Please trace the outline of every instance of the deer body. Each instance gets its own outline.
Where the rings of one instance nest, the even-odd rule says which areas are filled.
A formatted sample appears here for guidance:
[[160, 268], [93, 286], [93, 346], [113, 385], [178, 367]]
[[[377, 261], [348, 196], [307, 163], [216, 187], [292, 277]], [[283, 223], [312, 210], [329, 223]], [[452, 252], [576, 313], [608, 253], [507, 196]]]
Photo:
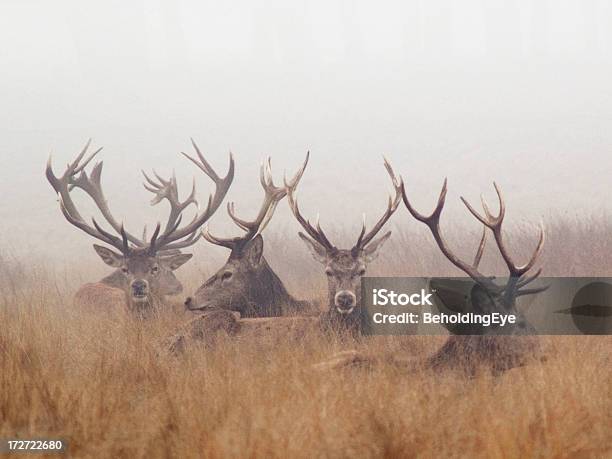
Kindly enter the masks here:
[[108, 311], [119, 312], [124, 310], [129, 303], [129, 298], [125, 290], [112, 286], [101, 281], [96, 283], [87, 283], [81, 286], [74, 296], [74, 305], [86, 308], [95, 311]]
[[263, 344], [277, 345], [281, 343], [294, 342], [299, 343], [308, 335], [319, 331], [319, 322], [317, 317], [299, 316], [285, 317], [239, 318], [237, 313], [223, 309], [204, 311], [199, 314], [182, 326], [178, 332], [165, 339], [161, 346], [161, 351], [176, 354], [182, 353], [195, 344], [202, 344], [208, 347], [214, 347], [219, 339], [228, 338], [232, 339], [247, 340], [254, 345]]
[[381, 246], [388, 240], [391, 235], [390, 231], [377, 238], [379, 232], [398, 207], [401, 200], [402, 181], [396, 177], [391, 166], [385, 158], [384, 164], [392, 182], [395, 192], [395, 197], [390, 196], [386, 210], [370, 231], [366, 232], [365, 215], [361, 231], [354, 246], [350, 249], [339, 249], [331, 243], [320, 226], [318, 220], [314, 226], [308, 220], [302, 216], [295, 196], [296, 188], [303, 174], [308, 158], [302, 168], [290, 182], [285, 179], [285, 187], [287, 191], [288, 200], [293, 214], [306, 233], [297, 233], [306, 245], [314, 259], [325, 267], [325, 273], [328, 279], [328, 309], [321, 318], [321, 324], [324, 329], [358, 336], [361, 331], [361, 320], [360, 316], [361, 300], [361, 279], [366, 272], [367, 264], [377, 257]]
[[[522, 365], [530, 356], [537, 355], [540, 348], [538, 338], [528, 335], [535, 330], [516, 306], [518, 296], [536, 294], [543, 291], [548, 287], [525, 288], [528, 284], [534, 281], [541, 273], [541, 268], [529, 275], [541, 252], [545, 236], [543, 228], [540, 229], [539, 241], [528, 263], [519, 266], [514, 262], [505, 245], [501, 227], [505, 216], [505, 204], [499, 187], [494, 183], [499, 202], [499, 213], [495, 217], [482, 197], [484, 216], [478, 213], [464, 198], [460, 198], [471, 214], [483, 224], [483, 235], [476, 252], [474, 260], [471, 264], [457, 257], [448, 246], [440, 230], [440, 216], [445, 203], [448, 183], [445, 179], [435, 210], [428, 216], [422, 215], [413, 208], [408, 199], [405, 190], [402, 189], [403, 201], [413, 217], [427, 225], [441, 251], [451, 263], [471, 277], [475, 284], [469, 295], [469, 303], [455, 305], [464, 310], [468, 305], [475, 313], [484, 314], [497, 313], [516, 316], [516, 322], [502, 327], [478, 327], [471, 331], [472, 335], [452, 335], [437, 353], [427, 361], [428, 366], [435, 368], [454, 367], [461, 366], [470, 373], [476, 365], [485, 364], [496, 372]], [[500, 254], [508, 269], [509, 277], [504, 285], [496, 283], [493, 278], [482, 274], [478, 269], [484, 251], [487, 238], [487, 230], [491, 231]]]

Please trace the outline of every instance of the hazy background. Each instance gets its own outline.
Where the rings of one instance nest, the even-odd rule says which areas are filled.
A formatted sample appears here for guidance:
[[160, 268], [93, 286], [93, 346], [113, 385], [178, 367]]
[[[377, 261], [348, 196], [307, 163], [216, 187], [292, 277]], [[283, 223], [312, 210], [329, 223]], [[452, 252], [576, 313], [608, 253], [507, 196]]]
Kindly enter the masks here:
[[[189, 136], [193, 136], [217, 170], [225, 173], [229, 149], [234, 153], [237, 165], [236, 179], [229, 194], [240, 214], [251, 218], [262, 198], [256, 173], [262, 158], [271, 154], [277, 179], [298, 167], [308, 149], [312, 160], [300, 186], [300, 204], [307, 215], [321, 214], [321, 224], [358, 232], [362, 212], [368, 212], [370, 222], [379, 217], [390, 186], [380, 158], [384, 153], [403, 176], [415, 203], [426, 211], [432, 206], [444, 176], [448, 176], [450, 189], [445, 224], [451, 226], [456, 218], [467, 219], [457, 196], [462, 193], [475, 202], [482, 190], [493, 199], [491, 181], [496, 179], [506, 194], [510, 219], [517, 222], [554, 216], [610, 215], [612, 166], [612, 4], [604, 0], [522, 1], [504, 0], [436, 1], [325, 1], [209, 2], [162, 0], [119, 2], [1, 0], [0, 15], [0, 247], [66, 261], [78, 253], [85, 260], [97, 260], [88, 237], [65, 222], [42, 170], [51, 151], [57, 174], [91, 136], [103, 149], [105, 191], [116, 216], [135, 232], [163, 215], [163, 209], [149, 209], [149, 195], [141, 186], [140, 168], [169, 174], [174, 167], [185, 192], [195, 171], [177, 152], [190, 151]], [[272, 231], [298, 230], [283, 202], [271, 224]], [[211, 230], [223, 236], [234, 230], [222, 211], [211, 222]], [[392, 225], [419, 226], [402, 207]], [[202, 202], [211, 187], [205, 178], [197, 177]], [[203, 242], [197, 250], [215, 252]]]

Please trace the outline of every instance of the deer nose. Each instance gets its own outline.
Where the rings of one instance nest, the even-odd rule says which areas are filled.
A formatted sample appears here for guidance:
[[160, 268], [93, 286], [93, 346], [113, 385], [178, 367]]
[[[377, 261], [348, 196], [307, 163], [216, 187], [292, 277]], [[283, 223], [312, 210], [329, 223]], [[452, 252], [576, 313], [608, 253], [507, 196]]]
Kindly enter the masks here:
[[132, 288], [132, 292], [134, 296], [145, 296], [147, 293], [148, 288], [148, 284], [146, 281], [142, 280], [137, 280], [133, 282], [132, 282], [131, 286]]
[[354, 293], [347, 290], [343, 290], [336, 293], [334, 301], [336, 307], [340, 313], [350, 313], [356, 305], [356, 297]]

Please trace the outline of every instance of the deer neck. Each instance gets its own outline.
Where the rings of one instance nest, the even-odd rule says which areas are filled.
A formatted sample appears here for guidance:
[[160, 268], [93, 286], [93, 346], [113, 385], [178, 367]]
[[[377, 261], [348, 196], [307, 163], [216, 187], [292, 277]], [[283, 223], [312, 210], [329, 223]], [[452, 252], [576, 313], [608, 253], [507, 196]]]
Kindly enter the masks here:
[[335, 304], [334, 293], [330, 291], [328, 297], [328, 310], [324, 314], [324, 322], [327, 327], [339, 332], [347, 332], [359, 334], [361, 331], [361, 299], [358, 297], [356, 306], [352, 312], [348, 314], [342, 314], [337, 311]]
[[360, 336], [362, 329], [361, 324], [360, 309], [358, 305], [354, 311], [346, 315], [342, 315], [331, 309], [324, 313], [322, 323], [325, 330], [343, 335]]
[[259, 267], [252, 273], [253, 282], [251, 282], [250, 301], [262, 309], [265, 315], [274, 316], [282, 314], [282, 309], [284, 305], [288, 305], [292, 306], [296, 301], [287, 291], [283, 283], [269, 265], [266, 259], [262, 257]]

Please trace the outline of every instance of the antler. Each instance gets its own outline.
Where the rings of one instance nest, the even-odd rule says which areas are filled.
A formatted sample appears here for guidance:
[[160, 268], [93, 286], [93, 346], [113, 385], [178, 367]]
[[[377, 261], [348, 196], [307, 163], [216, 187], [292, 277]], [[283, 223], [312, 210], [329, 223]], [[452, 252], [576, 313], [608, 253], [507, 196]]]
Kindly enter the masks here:
[[[142, 172], [146, 181], [143, 185], [147, 190], [155, 194], [155, 196], [151, 201], [151, 205], [155, 205], [165, 199], [170, 203], [170, 213], [165, 227], [164, 232], [176, 227], [177, 223], [181, 217], [183, 211], [192, 204], [198, 207], [198, 203], [195, 197], [196, 188], [194, 178], [191, 193], [184, 201], [180, 201], [176, 178], [174, 173], [170, 179], [166, 180], [161, 177], [154, 171], [153, 172], [157, 181], [153, 180], [143, 170]], [[165, 252], [175, 250], [189, 246], [193, 244], [199, 240], [199, 235], [174, 244], [171, 249], [160, 249]], [[146, 239], [146, 227], [142, 238]], [[156, 243], [156, 238], [150, 240]]]
[[352, 250], [363, 249], [376, 235], [396, 210], [402, 198], [402, 192], [403, 182], [401, 178], [397, 178], [390, 164], [387, 159], [383, 157], [385, 167], [392, 181], [395, 192], [395, 198], [389, 197], [387, 208], [385, 212], [371, 230], [366, 234], [366, 228], [365, 213], [363, 217], [363, 223], [361, 232], [355, 245]]
[[[68, 164], [65, 171], [61, 177], [57, 177], [52, 170], [51, 155], [48, 160], [45, 173], [49, 182], [59, 197], [61, 210], [66, 219], [75, 226], [93, 237], [113, 246], [126, 255], [129, 251], [129, 242], [139, 247], [144, 246], [143, 242], [126, 231], [123, 226], [116, 221], [109, 209], [101, 187], [102, 162], [96, 163], [89, 177], [84, 169], [102, 149], [102, 146], [96, 150], [83, 161], [91, 142], [90, 138], [74, 161]], [[101, 228], [99, 224], [92, 217], [92, 226], [85, 222], [75, 206], [70, 193], [76, 186], [90, 196], [110, 225], [121, 237], [116, 236]]]
[[307, 152], [306, 160], [303, 165], [293, 178], [292, 180], [288, 181], [285, 176], [284, 182], [289, 204], [293, 214], [300, 224], [310, 237], [323, 246], [327, 251], [336, 251], [337, 249], [328, 239], [320, 226], [318, 214], [315, 226], [311, 225], [310, 222], [301, 215], [295, 195], [296, 188], [303, 174], [309, 158], [309, 152]]
[[447, 193], [447, 179], [445, 178], [438, 200], [437, 204], [433, 212], [428, 216], [419, 213], [410, 203], [407, 197], [404, 184], [401, 185], [401, 190], [404, 203], [414, 218], [426, 224], [429, 228], [437, 244], [444, 255], [457, 267], [463, 271], [476, 281], [485, 287], [494, 291], [499, 291], [500, 287], [489, 278], [481, 274], [477, 269], [482, 257], [486, 243], [486, 227], [485, 227], [475, 256], [474, 261], [471, 265], [457, 257], [449, 248], [440, 231], [440, 217], [444, 206]]
[[[492, 216], [486, 203], [482, 198], [483, 208], [486, 215], [486, 219], [479, 215], [462, 196], [461, 199], [471, 213], [484, 225], [483, 234], [472, 266], [461, 260], [452, 253], [441, 234], [439, 220], [444, 205], [447, 192], [447, 180], [446, 177], [435, 209], [429, 216], [425, 216], [416, 211], [407, 198], [405, 188], [402, 183], [402, 194], [404, 203], [413, 217], [427, 225], [443, 254], [456, 266], [485, 288], [499, 293], [504, 292], [509, 297], [536, 293], [546, 290], [548, 286], [520, 291], [520, 289], [537, 278], [541, 272], [540, 268], [531, 276], [523, 277], [534, 265], [541, 251], [544, 240], [544, 231], [541, 227], [540, 239], [537, 247], [529, 262], [523, 266], [517, 267], [512, 261], [503, 243], [501, 231], [501, 227], [505, 213], [505, 205], [498, 186], [494, 184], [500, 203], [500, 211], [497, 217]], [[510, 274], [509, 282], [504, 286], [500, 286], [493, 282], [492, 278], [482, 275], [477, 269], [483, 254], [486, 242], [487, 228], [492, 230], [499, 250], [508, 267]]]
[[[59, 178], [53, 173], [50, 157], [46, 169], [46, 177], [60, 198], [60, 208], [66, 219], [72, 224], [93, 237], [112, 245], [126, 255], [130, 252], [130, 243], [140, 249], [146, 250], [150, 253], [168, 254], [193, 244], [199, 239], [198, 230], [219, 207], [233, 179], [234, 163], [231, 153], [228, 173], [225, 178], [220, 178], [206, 161], [192, 139], [193, 144], [199, 157], [199, 161], [183, 153], [189, 159], [208, 175], [216, 184], [215, 194], [210, 196], [206, 210], [200, 215], [196, 215], [191, 223], [179, 229], [183, 211], [191, 204], [198, 205], [195, 196], [195, 182], [191, 193], [185, 201], [179, 201], [178, 190], [175, 176], [166, 181], [154, 172], [157, 182], [144, 173], [146, 181], [145, 188], [156, 195], [152, 202], [153, 206], [165, 198], [169, 201], [171, 209], [163, 234], [159, 223], [156, 227], [150, 240], [146, 242], [146, 227], [141, 240], [124, 230], [123, 224], [119, 224], [112, 215], [104, 195], [101, 184], [102, 162], [95, 164], [89, 177], [85, 169], [102, 148], [97, 149], [83, 161], [91, 142], [91, 138], [74, 161], [68, 164], [65, 173]], [[108, 223], [121, 237], [116, 236], [103, 229], [93, 218], [92, 225], [87, 224], [78, 211], [73, 201], [70, 193], [75, 187], [80, 188], [91, 197]]]
[[512, 260], [504, 244], [502, 236], [502, 225], [505, 215], [505, 204], [498, 185], [494, 182], [494, 186], [499, 200], [499, 212], [496, 217], [492, 215], [483, 196], [481, 194], [481, 201], [486, 217], [481, 216], [462, 196], [461, 199], [471, 213], [476, 218], [487, 227], [491, 229], [494, 235], [496, 243], [503, 258], [508, 268], [511, 277], [521, 277], [533, 267], [542, 250], [545, 238], [544, 226], [540, 224], [540, 232], [539, 241], [529, 261], [522, 266], [517, 266]]
[[[214, 244], [226, 247], [232, 250], [237, 246], [253, 239], [263, 231], [271, 219], [278, 204], [287, 195], [285, 187], [278, 187], [274, 185], [271, 170], [271, 160], [269, 156], [266, 161], [261, 165], [260, 172], [260, 182], [265, 192], [263, 202], [256, 218], [252, 221], [246, 221], [236, 216], [235, 211], [235, 202], [229, 202], [227, 206], [228, 213], [234, 223], [247, 233], [241, 237], [227, 238], [220, 238], [210, 234], [208, 227], [203, 230], [202, 234], [205, 239]], [[307, 156], [306, 161], [302, 167], [302, 173], [308, 158]]]
[[164, 251], [183, 248], [194, 244], [200, 237], [199, 230], [202, 225], [206, 223], [219, 207], [228, 191], [234, 176], [234, 160], [230, 152], [228, 172], [225, 177], [221, 178], [206, 160], [193, 139], [191, 141], [198, 158], [191, 157], [184, 152], [180, 152], [215, 182], [215, 192], [209, 196], [206, 208], [201, 214], [197, 214], [189, 224], [179, 229], [182, 218], [182, 212], [191, 204], [198, 206], [195, 196], [195, 182], [190, 196], [181, 203], [178, 197], [178, 190], [174, 176], [169, 180], [162, 179], [159, 175], [155, 174], [158, 182], [153, 181], [145, 173], [145, 178], [149, 184], [144, 187], [157, 195], [152, 201], [153, 205], [159, 202], [163, 199], [167, 199], [171, 207], [170, 215], [161, 236], [152, 238], [151, 246]]
[[492, 231], [500, 253], [506, 264], [510, 274], [510, 278], [508, 284], [505, 288], [507, 294], [514, 294], [521, 295], [535, 293], [545, 290], [549, 287], [544, 287], [520, 291], [520, 289], [536, 279], [541, 273], [541, 268], [537, 270], [534, 274], [524, 277], [528, 271], [532, 269], [536, 262], [542, 251], [545, 239], [545, 233], [543, 224], [540, 224], [540, 233], [537, 245], [528, 262], [521, 266], [517, 266], [512, 259], [505, 246], [502, 235], [502, 226], [505, 215], [505, 203], [498, 185], [494, 181], [494, 187], [498, 197], [499, 203], [499, 212], [497, 216], [492, 215], [486, 202], [483, 195], [481, 195], [481, 200], [484, 212], [486, 217], [481, 216], [462, 196], [461, 199], [472, 215]]
[[151, 201], [152, 207], [165, 199], [169, 202], [171, 209], [164, 231], [174, 226], [182, 213], [191, 203], [197, 207], [198, 205], [195, 195], [196, 191], [195, 178], [193, 181], [191, 193], [184, 201], [180, 202], [176, 177], [174, 173], [170, 179], [166, 180], [161, 177], [153, 169], [153, 173], [157, 181], [150, 178], [143, 170], [142, 173], [146, 181], [143, 185], [148, 191], [152, 192], [155, 196]]

